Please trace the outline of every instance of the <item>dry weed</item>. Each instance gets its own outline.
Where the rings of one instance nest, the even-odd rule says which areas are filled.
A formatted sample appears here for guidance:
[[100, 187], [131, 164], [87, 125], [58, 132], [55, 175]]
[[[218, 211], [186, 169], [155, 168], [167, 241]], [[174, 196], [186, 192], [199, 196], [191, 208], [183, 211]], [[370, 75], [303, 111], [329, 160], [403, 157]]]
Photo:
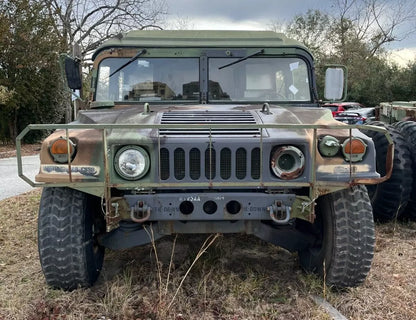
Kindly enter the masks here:
[[[38, 259], [36, 240], [36, 225], [39, 190], [18, 197], [0, 201], [0, 319], [90, 319], [94, 320], [143, 319], [202, 319], [329, 319], [325, 312], [315, 305], [309, 295], [322, 295], [324, 288], [321, 279], [304, 273], [299, 269], [296, 255], [252, 237], [241, 235], [224, 235], [213, 240], [205, 235], [185, 235], [166, 237], [150, 245], [116, 252], [107, 250], [102, 274], [94, 287], [67, 292], [46, 287]], [[341, 292], [326, 290], [327, 297], [348, 319], [415, 319], [416, 273], [416, 224], [401, 224], [377, 226], [377, 243], [373, 267], [367, 280], [363, 286]]]

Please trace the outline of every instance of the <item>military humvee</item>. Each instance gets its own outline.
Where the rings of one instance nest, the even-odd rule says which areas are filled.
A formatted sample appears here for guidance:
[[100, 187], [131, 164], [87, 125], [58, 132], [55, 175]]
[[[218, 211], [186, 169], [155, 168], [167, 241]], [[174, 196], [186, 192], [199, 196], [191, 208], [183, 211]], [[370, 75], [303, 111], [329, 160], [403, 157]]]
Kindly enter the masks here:
[[[33, 183], [19, 170], [22, 177], [34, 186], [43, 186], [39, 215], [38, 233], [40, 260], [47, 284], [68, 290], [91, 285], [96, 281], [103, 263], [104, 248], [120, 249], [143, 245], [170, 234], [227, 233], [244, 233], [253, 235], [298, 254], [301, 266], [307, 271], [324, 274], [327, 282], [338, 287], [355, 286], [363, 282], [371, 266], [375, 236], [371, 205], [364, 184], [375, 184], [386, 180], [391, 172], [392, 144], [390, 139], [385, 175], [377, 174], [375, 148], [371, 139], [353, 126], [335, 121], [329, 110], [320, 107], [317, 93], [313, 57], [304, 45], [273, 32], [209, 31], [132, 31], [104, 43], [93, 55], [92, 92], [88, 110], [81, 111], [74, 122], [64, 125], [31, 125], [18, 137], [17, 145], [29, 130], [56, 130], [42, 143], [40, 172]], [[330, 100], [341, 99], [344, 91], [344, 71], [335, 65], [326, 69], [325, 97]], [[69, 88], [77, 89], [81, 83], [76, 62], [68, 58], [66, 64]], [[385, 129], [365, 126], [369, 130], [375, 130], [388, 136]]]

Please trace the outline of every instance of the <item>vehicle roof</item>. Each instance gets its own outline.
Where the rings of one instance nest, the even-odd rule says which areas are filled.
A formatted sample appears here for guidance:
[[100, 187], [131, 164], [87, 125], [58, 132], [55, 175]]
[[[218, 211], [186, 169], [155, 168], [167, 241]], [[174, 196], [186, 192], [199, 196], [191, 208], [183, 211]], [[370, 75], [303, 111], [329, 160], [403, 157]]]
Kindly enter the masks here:
[[206, 47], [216, 47], [229, 48], [238, 47], [242, 48], [249, 47], [260, 47], [264, 48], [279, 47], [296, 47], [308, 50], [303, 44], [295, 40], [287, 38], [284, 34], [271, 31], [241, 31], [207, 30], [136, 30], [121, 34], [103, 43], [95, 52], [92, 57], [93, 61], [98, 53], [108, 48], [121, 47], [167, 48]]

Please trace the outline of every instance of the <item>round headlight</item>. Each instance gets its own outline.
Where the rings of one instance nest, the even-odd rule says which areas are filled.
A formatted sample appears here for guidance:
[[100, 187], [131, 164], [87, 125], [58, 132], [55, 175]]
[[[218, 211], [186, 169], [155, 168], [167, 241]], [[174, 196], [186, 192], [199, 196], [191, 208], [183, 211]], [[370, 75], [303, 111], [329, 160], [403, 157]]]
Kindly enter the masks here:
[[115, 169], [118, 174], [123, 178], [129, 180], [135, 180], [139, 179], [145, 175], [148, 171], [150, 167], [150, 162], [149, 157], [146, 151], [142, 148], [138, 146], [125, 146], [119, 150], [116, 154], [115, 159]]
[[275, 175], [280, 178], [285, 180], [294, 179], [300, 176], [303, 172], [305, 164], [305, 159], [304, 155], [300, 149], [296, 147], [292, 146], [281, 146], [275, 150], [272, 154], [271, 161], [271, 167]]
[[321, 138], [318, 145], [318, 148], [322, 156], [327, 157], [333, 157], [337, 155], [340, 149], [340, 143], [338, 139], [332, 136], [327, 135]]

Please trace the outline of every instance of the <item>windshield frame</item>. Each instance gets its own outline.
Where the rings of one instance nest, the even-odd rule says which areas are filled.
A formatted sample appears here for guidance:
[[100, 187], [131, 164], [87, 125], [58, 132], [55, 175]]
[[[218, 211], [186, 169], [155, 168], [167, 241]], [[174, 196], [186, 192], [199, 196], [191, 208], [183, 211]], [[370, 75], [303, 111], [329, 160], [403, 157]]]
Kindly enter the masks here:
[[[296, 46], [292, 47], [257, 47], [243, 48], [239, 47], [223, 48], [209, 48], [205, 47], [201, 48], [196, 47], [176, 48], [167, 47], [159, 48], [146, 47], [146, 53], [138, 59], [147, 58], [194, 58], [199, 59], [199, 88], [200, 92], [199, 99], [195, 100], [163, 100], [152, 103], [155, 104], [204, 104], [208, 103], [213, 104], [242, 104], [246, 105], [255, 104], [260, 104], [266, 102], [290, 105], [306, 105], [318, 103], [315, 75], [313, 71], [313, 58], [309, 52], [301, 47]], [[264, 99], [255, 100], [229, 101], [208, 99], [208, 61], [212, 58], [234, 58], [237, 60], [251, 55], [262, 50], [265, 51], [249, 59], [262, 58], [278, 58], [283, 57], [300, 59], [304, 61], [307, 69], [310, 98], [308, 101], [302, 100], [298, 101], [292, 100], [288, 101], [270, 100], [265, 101]], [[143, 101], [97, 101], [97, 88], [99, 68], [101, 62], [108, 58], [123, 58], [130, 59], [135, 56], [142, 47], [133, 46], [128, 48], [115, 48], [103, 51], [98, 55], [94, 61], [94, 70], [92, 76], [91, 89], [91, 101], [98, 106], [106, 102], [111, 102], [115, 105], [132, 105], [143, 104]]]

